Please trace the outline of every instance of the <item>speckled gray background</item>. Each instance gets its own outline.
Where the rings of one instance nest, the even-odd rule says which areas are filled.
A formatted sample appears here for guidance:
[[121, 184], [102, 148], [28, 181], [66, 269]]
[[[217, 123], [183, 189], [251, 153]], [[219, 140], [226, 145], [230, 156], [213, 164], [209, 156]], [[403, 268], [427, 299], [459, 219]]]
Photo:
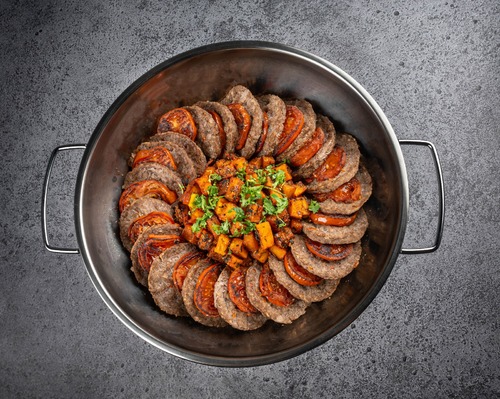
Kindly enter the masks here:
[[[298, 397], [500, 397], [500, 348], [499, 327], [500, 251], [499, 182], [500, 158], [500, 10], [498, 1], [311, 1], [204, 2], [118, 1], [2, 1], [0, 5], [0, 130], [0, 202], [2, 206], [0, 249], [0, 397], [9, 397]], [[49, 154], [58, 144], [86, 143], [103, 113], [123, 90], [147, 70], [174, 55], [197, 46], [234, 39], [255, 39], [275, 41], [309, 51], [338, 65], [363, 85], [385, 111], [398, 137], [430, 140], [439, 148], [447, 193], [446, 225], [441, 249], [432, 255], [400, 256], [390, 277], [372, 304], [350, 327], [325, 344], [301, 356], [276, 364], [254, 368], [224, 369], [199, 365], [175, 358], [147, 344], [122, 325], [101, 300], [88, 278], [80, 256], [46, 253], [41, 239], [40, 218], [42, 183]], [[405, 246], [428, 245], [433, 239], [437, 211], [435, 173], [427, 150], [407, 147], [404, 152], [409, 172], [412, 209]], [[75, 246], [72, 207], [74, 185], [80, 154], [73, 153], [60, 156], [50, 190], [49, 226], [54, 244]]]

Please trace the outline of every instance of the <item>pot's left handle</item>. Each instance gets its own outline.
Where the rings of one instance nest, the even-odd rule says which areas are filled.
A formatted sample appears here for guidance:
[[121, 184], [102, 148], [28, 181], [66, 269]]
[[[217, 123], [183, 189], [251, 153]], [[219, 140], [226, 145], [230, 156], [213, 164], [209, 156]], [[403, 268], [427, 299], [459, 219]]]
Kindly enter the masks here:
[[69, 150], [85, 150], [86, 145], [82, 144], [73, 144], [69, 145], [65, 145], [57, 147], [54, 149], [49, 159], [43, 185], [42, 208], [41, 216], [42, 226], [42, 231], [43, 239], [45, 247], [48, 251], [56, 253], [71, 254], [79, 254], [80, 250], [77, 248], [70, 248], [56, 247], [49, 244], [48, 240], [47, 223], [46, 224], [47, 216], [47, 206], [48, 186], [51, 174], [55, 159], [59, 152]]

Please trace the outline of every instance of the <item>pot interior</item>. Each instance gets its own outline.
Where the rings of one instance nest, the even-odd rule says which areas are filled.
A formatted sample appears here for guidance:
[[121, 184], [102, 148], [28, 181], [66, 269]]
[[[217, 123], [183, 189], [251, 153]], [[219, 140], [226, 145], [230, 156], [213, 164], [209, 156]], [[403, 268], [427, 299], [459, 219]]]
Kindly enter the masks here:
[[[81, 250], [90, 276], [103, 299], [118, 317], [132, 330], [151, 343], [175, 355], [202, 363], [227, 366], [257, 365], [282, 360], [298, 354], [318, 345], [338, 333], [358, 316], [378, 292], [389, 274], [400, 250], [406, 222], [407, 196], [406, 174], [399, 146], [390, 125], [371, 98], [348, 76], [336, 67], [308, 54], [281, 46], [259, 43], [232, 43], [198, 49], [178, 56], [158, 66], [143, 76], [120, 96], [103, 118], [90, 140], [81, 165], [75, 202], [77, 231]], [[152, 134], [159, 115], [174, 107], [191, 104], [199, 100], [217, 100], [234, 84], [244, 84], [256, 94], [273, 93], [285, 97], [303, 98], [312, 103], [316, 111], [331, 117], [338, 131], [346, 131], [357, 138], [374, 182], [373, 196], [365, 207], [371, 224], [363, 242], [364, 254], [359, 267], [342, 281], [336, 293], [328, 300], [310, 306], [305, 315], [290, 325], [279, 325], [270, 321], [254, 332], [242, 332], [232, 329], [215, 329], [204, 327], [187, 318], [176, 318], [165, 315], [156, 307], [147, 290], [137, 283], [130, 269], [130, 259], [119, 239], [117, 205], [124, 176], [128, 170], [126, 160], [133, 149], [147, 136]]]

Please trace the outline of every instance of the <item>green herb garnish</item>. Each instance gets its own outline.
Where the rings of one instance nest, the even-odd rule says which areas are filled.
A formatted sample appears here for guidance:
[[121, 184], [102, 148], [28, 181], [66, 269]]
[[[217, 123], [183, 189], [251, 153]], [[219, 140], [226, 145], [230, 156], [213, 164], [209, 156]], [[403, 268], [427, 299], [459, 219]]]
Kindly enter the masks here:
[[213, 212], [209, 210], [208, 210], [206, 211], [205, 211], [204, 215], [197, 219], [191, 228], [194, 233], [196, 233], [207, 226], [207, 220], [211, 218], [213, 216]]
[[218, 235], [224, 234], [228, 234], [230, 231], [230, 222], [227, 220], [220, 225], [214, 225], [213, 228], [214, 232]]
[[231, 212], [237, 213], [234, 219], [233, 218], [233, 222], [239, 222], [244, 220], [245, 218], [245, 213], [243, 209], [239, 207], [235, 207], [231, 209]]
[[212, 173], [211, 175], [210, 173], [209, 179], [210, 183], [217, 182], [222, 180], [222, 176], [216, 173]]
[[318, 202], [314, 200], [311, 200], [308, 208], [312, 213], [316, 213], [320, 210], [320, 206]]

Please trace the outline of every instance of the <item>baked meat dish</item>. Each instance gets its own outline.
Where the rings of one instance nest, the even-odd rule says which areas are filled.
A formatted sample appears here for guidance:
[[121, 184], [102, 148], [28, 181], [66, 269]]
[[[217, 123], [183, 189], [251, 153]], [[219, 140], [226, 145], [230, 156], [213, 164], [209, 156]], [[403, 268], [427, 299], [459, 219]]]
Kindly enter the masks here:
[[191, 318], [208, 327], [230, 327], [245, 331], [257, 329], [270, 320], [282, 324], [291, 323], [304, 314], [311, 303], [325, 300], [333, 295], [340, 281], [359, 265], [362, 254], [361, 241], [368, 227], [368, 219], [363, 207], [372, 193], [372, 180], [363, 162], [356, 137], [344, 132], [337, 132], [330, 118], [315, 111], [313, 105], [303, 99], [284, 99], [274, 94], [254, 95], [246, 86], [233, 86], [218, 102], [209, 100], [169, 110], [159, 118], [155, 131], [131, 153], [119, 203], [119, 234], [124, 247], [130, 254], [132, 271], [139, 284], [147, 288], [158, 308], [170, 316]]

